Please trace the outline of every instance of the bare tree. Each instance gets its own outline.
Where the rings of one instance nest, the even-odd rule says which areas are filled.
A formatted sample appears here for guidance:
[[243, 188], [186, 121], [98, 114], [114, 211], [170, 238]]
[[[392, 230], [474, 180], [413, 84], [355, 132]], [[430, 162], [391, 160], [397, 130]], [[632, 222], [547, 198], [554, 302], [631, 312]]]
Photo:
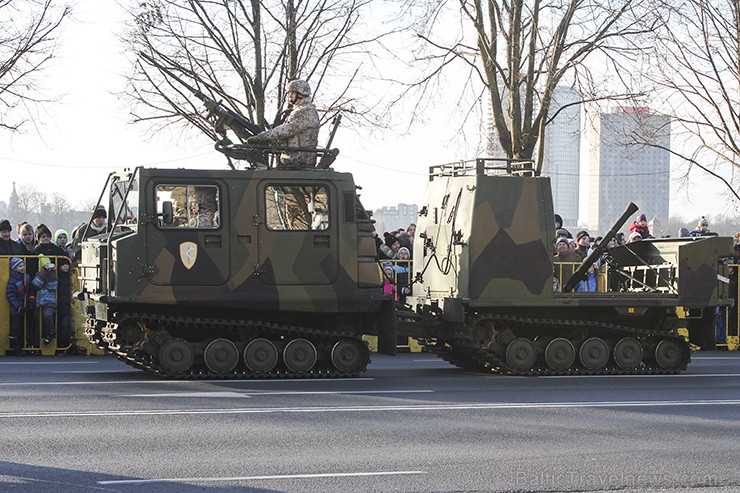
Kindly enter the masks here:
[[602, 98], [633, 97], [633, 92], [627, 89], [631, 81], [617, 78], [611, 83], [598, 84], [595, 80], [606, 82], [608, 73], [619, 74], [621, 67], [632, 59], [632, 53], [641, 49], [638, 42], [652, 27], [641, 0], [517, 0], [510, 2], [491, 0], [447, 0], [422, 2], [408, 0], [407, 6], [411, 12], [421, 5], [425, 12], [411, 16], [422, 19], [416, 30], [424, 48], [417, 52], [416, 61], [426, 65], [424, 76], [409, 87], [404, 95], [416, 90], [427, 96], [446, 82], [439, 82], [444, 73], [454, 72], [464, 91], [475, 96], [467, 99], [469, 113], [478, 108], [478, 128], [487, 116], [489, 108], [493, 127], [501, 151], [510, 159], [535, 160], [537, 175], [542, 170], [543, 146], [537, 145], [543, 138], [546, 126], [555, 117], [550, 112], [555, 86], [566, 83], [576, 87], [586, 102]]
[[44, 197], [32, 183], [22, 183], [17, 187], [18, 209], [16, 212], [19, 220], [24, 220], [32, 224], [38, 222], [41, 212], [42, 205], [44, 204]]
[[45, 89], [40, 82], [43, 70], [56, 53], [58, 33], [63, 22], [71, 13], [70, 7], [51, 0], [0, 0], [0, 128], [12, 131], [19, 131], [24, 124], [34, 120], [36, 109], [52, 100], [43, 94]]
[[740, 201], [738, 173], [740, 169], [740, 4], [735, 0], [688, 0], [681, 2], [656, 0], [656, 11], [663, 12], [662, 21], [656, 33], [650, 66], [652, 70], [645, 74], [656, 86], [656, 99], [663, 95], [663, 103], [674, 119], [674, 141], [683, 142], [683, 146], [672, 146], [670, 152], [689, 163], [689, 168], [698, 167], [721, 181], [735, 200]]
[[[355, 88], [362, 63], [372, 66], [372, 48], [380, 48], [383, 34], [374, 34], [360, 24], [371, 0], [152, 0], [145, 2], [136, 2], [131, 11], [134, 22], [127, 39], [134, 53], [140, 51], [147, 53], [214, 100], [223, 102], [262, 128], [273, 126], [283, 120], [282, 95], [287, 80], [302, 78], [310, 82], [315, 93], [327, 86], [334, 97], [317, 105], [327, 121], [329, 113], [340, 110], [357, 121], [373, 120], [372, 102], [367, 102], [356, 96]], [[134, 121], [149, 123], [157, 131], [186, 120], [214, 140], [219, 140], [213, 128], [202, 116], [202, 105], [181, 86], [146, 65], [137, 62], [130, 80], [128, 94], [136, 104], [133, 113]]]

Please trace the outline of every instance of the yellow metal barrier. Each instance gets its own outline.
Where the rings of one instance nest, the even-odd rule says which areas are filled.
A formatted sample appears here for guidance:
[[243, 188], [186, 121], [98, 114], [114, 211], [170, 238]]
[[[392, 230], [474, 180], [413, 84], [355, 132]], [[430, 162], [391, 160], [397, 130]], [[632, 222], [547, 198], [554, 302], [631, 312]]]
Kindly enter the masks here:
[[[561, 292], [563, 284], [564, 285], [581, 265], [579, 262], [553, 262], [554, 277], [553, 288], [554, 292]], [[601, 270], [596, 270], [596, 292], [605, 292], [607, 284], [606, 277], [606, 272], [602, 272]]]
[[731, 280], [728, 288], [730, 296], [734, 299], [734, 306], [730, 307], [722, 307], [720, 313], [720, 319], [718, 327], [723, 333], [724, 342], [718, 342], [716, 347], [734, 351], [740, 349], [740, 310], [738, 310], [738, 300], [740, 296], [740, 286], [738, 283], [738, 273], [740, 269], [740, 264], [724, 264], [727, 269], [723, 273]]
[[[40, 308], [34, 309], [35, 315], [30, 326], [24, 316], [23, 339], [22, 348], [28, 352], [35, 352], [47, 356], [53, 355], [74, 348], [84, 354], [102, 354], [104, 353], [91, 345], [84, 334], [84, 320], [76, 300], [70, 299], [70, 343], [63, 347], [57, 346], [57, 338], [53, 339], [51, 344], [47, 345], [40, 344], [43, 339]], [[12, 256], [0, 256], [0, 288], [3, 294], [0, 300], [0, 356], [4, 356], [11, 348], [9, 337], [10, 333], [10, 306], [5, 292], [10, 276], [10, 259], [15, 257], [22, 258], [26, 266], [26, 272], [32, 276], [28, 282], [32, 282], [40, 256], [32, 256], [14, 255]], [[70, 296], [78, 289], [78, 270], [73, 268], [70, 272]], [[57, 307], [55, 323], [57, 334], [59, 334], [59, 311]], [[32, 340], [28, 340], [32, 330], [33, 339], [37, 340], [39, 344], [32, 344]], [[49, 257], [54, 263], [58, 263], [58, 257]], [[33, 268], [29, 268], [33, 262]]]

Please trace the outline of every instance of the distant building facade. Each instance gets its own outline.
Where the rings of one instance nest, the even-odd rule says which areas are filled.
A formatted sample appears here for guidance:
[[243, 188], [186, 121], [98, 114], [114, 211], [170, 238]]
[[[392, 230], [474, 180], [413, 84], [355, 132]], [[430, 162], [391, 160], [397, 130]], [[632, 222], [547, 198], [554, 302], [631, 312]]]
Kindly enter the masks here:
[[652, 112], [647, 108], [622, 108], [612, 113], [602, 113], [597, 117], [593, 135], [590, 168], [588, 227], [591, 232], [605, 233], [624, 211], [629, 202], [634, 202], [649, 220], [667, 221], [669, 214], [670, 158], [670, 117]]
[[383, 232], [387, 232], [401, 228], [406, 228], [410, 224], [416, 224], [418, 217], [418, 205], [414, 204], [408, 204], [400, 203], [396, 206], [384, 206], [380, 209], [376, 209], [373, 213], [373, 218], [375, 221], [375, 228], [380, 236]]
[[573, 229], [577, 227], [579, 210], [581, 111], [581, 95], [573, 88], [557, 86], [554, 91], [552, 104], [549, 113], [555, 116], [552, 122], [547, 125], [545, 135], [542, 175], [550, 177], [553, 197], [554, 211], [562, 217], [564, 228]]

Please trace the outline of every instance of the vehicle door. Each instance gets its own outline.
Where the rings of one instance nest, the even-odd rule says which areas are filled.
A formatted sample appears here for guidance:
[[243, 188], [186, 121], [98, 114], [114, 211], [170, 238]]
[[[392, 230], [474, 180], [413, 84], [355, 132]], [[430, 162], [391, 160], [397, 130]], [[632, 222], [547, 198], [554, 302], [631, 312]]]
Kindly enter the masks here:
[[258, 209], [260, 218], [258, 250], [259, 264], [255, 272], [265, 284], [284, 285], [317, 284], [332, 284], [338, 277], [339, 250], [337, 224], [336, 190], [330, 182], [264, 180], [258, 188]]
[[222, 285], [229, 279], [229, 257], [228, 252], [230, 235], [227, 210], [223, 205], [227, 203], [227, 187], [217, 180], [194, 179], [187, 181], [162, 181], [154, 183], [152, 211], [147, 229], [147, 268], [150, 281], [154, 284], [179, 286], [188, 285]]

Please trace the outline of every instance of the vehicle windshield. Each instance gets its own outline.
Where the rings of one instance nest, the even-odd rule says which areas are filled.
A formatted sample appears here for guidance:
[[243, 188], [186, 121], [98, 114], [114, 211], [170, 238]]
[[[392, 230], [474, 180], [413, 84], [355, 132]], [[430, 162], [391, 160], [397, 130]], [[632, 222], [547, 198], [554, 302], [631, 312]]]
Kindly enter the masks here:
[[138, 221], [139, 191], [138, 177], [129, 175], [125, 176], [114, 176], [111, 185], [111, 202], [112, 208], [111, 215], [118, 214], [117, 225], [122, 226], [130, 226], [135, 225]]

